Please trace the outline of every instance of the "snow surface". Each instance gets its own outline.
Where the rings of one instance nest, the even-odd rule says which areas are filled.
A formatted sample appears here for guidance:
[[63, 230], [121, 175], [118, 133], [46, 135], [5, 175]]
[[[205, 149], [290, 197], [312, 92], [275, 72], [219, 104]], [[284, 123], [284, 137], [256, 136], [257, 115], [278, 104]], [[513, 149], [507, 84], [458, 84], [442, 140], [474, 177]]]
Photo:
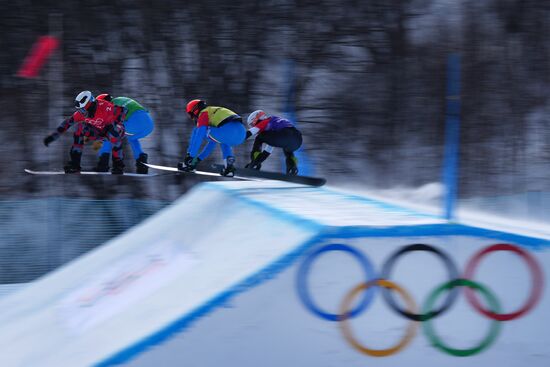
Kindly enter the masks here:
[[[322, 320], [308, 311], [297, 295], [297, 271], [307, 253], [323, 245], [337, 243], [352, 247], [370, 259], [378, 273], [385, 259], [401, 246], [414, 243], [432, 244], [450, 254], [461, 271], [470, 257], [483, 246], [501, 242], [514, 242], [532, 253], [544, 270], [547, 284], [550, 264], [550, 238], [468, 227], [446, 222], [437, 216], [369, 197], [329, 188], [313, 188], [277, 182], [218, 182], [199, 185], [187, 195], [131, 230], [49, 275], [0, 300], [0, 343], [9, 353], [0, 354], [0, 366], [87, 366], [91, 365], [174, 366], [408, 366], [416, 363], [431, 366], [497, 365], [502, 366], [547, 366], [550, 361], [548, 349], [550, 338], [547, 291], [534, 310], [518, 320], [501, 323], [501, 331], [496, 340], [486, 351], [471, 357], [451, 357], [432, 347], [420, 328], [409, 346], [394, 356], [375, 358], [359, 353], [343, 338], [337, 322]], [[345, 294], [364, 279], [358, 263], [346, 253], [333, 252], [322, 255], [312, 266], [308, 279], [313, 300], [325, 310], [336, 312]], [[491, 289], [507, 312], [519, 307], [528, 295], [531, 279], [527, 268], [517, 256], [506, 253], [495, 253], [483, 260], [475, 279]], [[445, 280], [445, 270], [438, 259], [426, 253], [414, 253], [398, 261], [391, 278], [409, 293], [421, 305], [432, 288]], [[395, 343], [402, 334], [406, 321], [392, 313], [377, 294], [370, 308], [351, 322], [353, 332], [360, 342], [373, 348], [383, 348]], [[452, 347], [463, 348], [476, 343], [486, 332], [490, 321], [478, 315], [461, 295], [454, 308], [433, 322], [438, 333]]]
[[[128, 232], [112, 240], [101, 247], [14, 293], [0, 300], [0, 343], [9, 353], [0, 353], [0, 366], [89, 366], [99, 363], [115, 353], [148, 337], [184, 315], [191, 314], [233, 287], [237, 286], [298, 246], [315, 234], [312, 229], [290, 224], [286, 220], [273, 218], [267, 213], [237, 200], [222, 192], [197, 189]], [[266, 234], [260, 245], [256, 240]], [[256, 221], [255, 227], [245, 229]]]
[[[494, 343], [478, 355], [467, 357], [449, 356], [434, 348], [420, 327], [410, 345], [394, 355], [386, 357], [372, 357], [359, 352], [346, 342], [337, 323], [323, 320], [309, 312], [298, 297], [296, 281], [300, 261], [276, 278], [238, 296], [223, 308], [200, 320], [190, 329], [179, 334], [162, 345], [151, 349], [126, 365], [134, 367], [165, 366], [258, 366], [267, 367], [290, 366], [426, 366], [430, 367], [449, 366], [547, 367], [550, 362], [550, 331], [548, 327], [550, 299], [547, 288], [540, 302], [533, 311], [519, 319], [501, 323], [501, 330]], [[370, 258], [378, 271], [389, 254], [401, 246], [414, 243], [425, 243], [434, 245], [450, 254], [462, 271], [471, 255], [481, 247], [495, 243], [492, 239], [466, 236], [415, 237], [336, 239], [327, 240], [317, 246], [329, 243], [344, 243], [357, 249]], [[344, 296], [353, 287], [363, 281], [363, 272], [353, 258], [342, 253], [325, 253], [315, 262], [309, 275], [312, 298], [326, 312], [337, 313]], [[495, 293], [504, 311], [509, 312], [522, 306], [529, 292], [531, 280], [527, 268], [521, 260], [507, 253], [498, 253], [487, 257], [482, 263], [474, 278], [488, 287]], [[408, 322], [390, 310], [378, 293], [371, 307], [351, 322], [352, 329], [359, 341], [370, 348], [388, 348], [400, 341]], [[486, 334], [491, 322], [478, 314], [460, 294], [454, 307], [433, 322], [436, 331], [445, 342], [454, 348], [467, 348], [477, 344]], [[415, 253], [398, 260], [391, 279], [408, 291], [419, 306], [425, 300], [430, 290], [444, 281], [447, 277], [445, 269], [435, 257], [425, 253]], [[546, 271], [546, 285], [549, 280], [550, 250], [533, 252]]]

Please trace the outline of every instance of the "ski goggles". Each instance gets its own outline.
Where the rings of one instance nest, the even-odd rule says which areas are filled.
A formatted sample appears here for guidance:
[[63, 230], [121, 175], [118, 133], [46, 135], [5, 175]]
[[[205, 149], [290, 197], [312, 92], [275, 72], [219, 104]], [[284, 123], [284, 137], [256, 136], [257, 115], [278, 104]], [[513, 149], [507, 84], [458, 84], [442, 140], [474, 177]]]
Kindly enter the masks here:
[[85, 116], [87, 115], [87, 111], [85, 107], [86, 106], [80, 106], [80, 102], [79, 101], [75, 101], [75, 107], [76, 111], [77, 111]]
[[83, 108], [76, 108], [76, 111], [80, 113], [84, 116], [87, 116], [88, 112], [85, 108], [81, 107]]

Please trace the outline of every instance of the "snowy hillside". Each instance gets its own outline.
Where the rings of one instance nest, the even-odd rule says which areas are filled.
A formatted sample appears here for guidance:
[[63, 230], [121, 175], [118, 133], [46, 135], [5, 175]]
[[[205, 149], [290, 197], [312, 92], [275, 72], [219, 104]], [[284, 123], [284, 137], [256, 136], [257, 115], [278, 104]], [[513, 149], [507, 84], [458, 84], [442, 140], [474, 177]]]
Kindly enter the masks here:
[[[550, 334], [544, 326], [549, 299], [540, 284], [549, 280], [537, 272], [537, 264], [545, 274], [550, 265], [549, 239], [447, 223], [437, 217], [376, 200], [329, 189], [276, 183], [222, 182], [199, 185], [179, 200], [131, 230], [47, 276], [0, 300], [0, 343], [11, 351], [0, 356], [2, 366], [112, 365], [122, 363], [141, 366], [186, 364], [205, 366], [225, 364], [242, 366], [319, 365], [407, 365], [429, 358], [429, 365], [503, 364], [516, 367], [522, 359], [534, 366], [545, 365]], [[532, 295], [532, 306], [517, 321], [492, 321], [479, 315], [460, 294], [446, 313], [431, 321], [437, 337], [454, 349], [474, 348], [491, 331], [481, 353], [465, 358], [450, 356], [433, 347], [422, 331], [429, 322], [410, 322], [392, 312], [378, 289], [370, 297], [374, 297], [368, 310], [345, 322], [325, 319], [340, 313], [345, 295], [366, 280], [381, 276], [399, 285], [422, 311], [433, 288], [463, 273], [472, 256], [483, 247], [505, 242], [515, 246], [484, 255], [474, 280], [493, 294], [506, 314], [520, 307]], [[379, 350], [398, 343], [407, 324], [418, 333], [387, 358], [374, 358], [360, 351], [362, 344]], [[394, 263], [395, 270], [383, 274], [384, 266], [393, 252], [413, 244], [423, 244], [421, 251], [411, 251]], [[522, 260], [536, 258], [529, 268]], [[347, 339], [341, 332], [348, 325]], [[349, 308], [358, 304], [351, 298]]]

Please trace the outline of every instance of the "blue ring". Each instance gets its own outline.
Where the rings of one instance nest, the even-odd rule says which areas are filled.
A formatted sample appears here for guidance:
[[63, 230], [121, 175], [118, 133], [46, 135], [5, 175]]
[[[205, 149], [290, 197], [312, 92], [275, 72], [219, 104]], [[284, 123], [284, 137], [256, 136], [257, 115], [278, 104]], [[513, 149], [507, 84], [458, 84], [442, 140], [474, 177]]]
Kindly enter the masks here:
[[[316, 315], [324, 319], [331, 321], [341, 321], [345, 315], [334, 314], [328, 313], [323, 311], [314, 304], [309, 295], [307, 283], [307, 274], [314, 259], [322, 253], [332, 251], [343, 251], [351, 254], [357, 259], [365, 270], [367, 282], [377, 279], [373, 266], [369, 259], [364, 255], [355, 249], [349, 246], [341, 244], [331, 244], [321, 247], [309, 254], [300, 266], [297, 276], [297, 286], [299, 297], [307, 309]], [[348, 313], [347, 318], [355, 317], [369, 306], [373, 299], [376, 287], [372, 287], [366, 291], [363, 299], [359, 305]]]

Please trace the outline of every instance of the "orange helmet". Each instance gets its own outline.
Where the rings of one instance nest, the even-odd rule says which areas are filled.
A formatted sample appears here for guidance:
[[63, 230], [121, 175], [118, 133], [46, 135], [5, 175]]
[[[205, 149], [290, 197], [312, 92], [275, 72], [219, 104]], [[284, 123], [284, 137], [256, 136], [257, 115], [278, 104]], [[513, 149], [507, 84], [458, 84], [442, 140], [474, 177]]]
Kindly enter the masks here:
[[192, 119], [198, 117], [200, 111], [207, 107], [206, 101], [198, 99], [194, 99], [187, 103], [186, 110], [187, 113]]
[[102, 94], [101, 94], [96, 97], [97, 100], [105, 100], [111, 102], [113, 98], [110, 94], [106, 93]]

